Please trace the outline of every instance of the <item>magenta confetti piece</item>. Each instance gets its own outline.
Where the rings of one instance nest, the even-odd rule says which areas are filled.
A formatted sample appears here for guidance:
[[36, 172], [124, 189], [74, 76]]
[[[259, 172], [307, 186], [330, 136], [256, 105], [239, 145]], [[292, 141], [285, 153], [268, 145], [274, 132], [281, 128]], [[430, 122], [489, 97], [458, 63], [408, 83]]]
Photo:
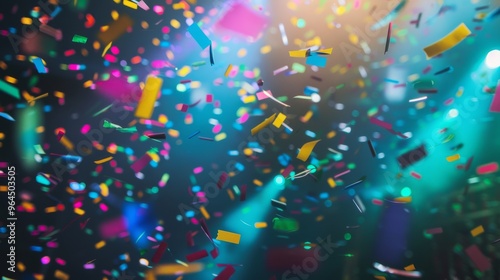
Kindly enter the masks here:
[[144, 154], [140, 159], [134, 162], [131, 166], [132, 170], [136, 173], [138, 173], [146, 166], [147, 166], [152, 159], [149, 155], [150, 154]]
[[476, 172], [479, 176], [480, 175], [490, 174], [498, 171], [499, 167], [498, 163], [494, 162], [493, 162], [491, 163], [490, 163], [477, 167]]

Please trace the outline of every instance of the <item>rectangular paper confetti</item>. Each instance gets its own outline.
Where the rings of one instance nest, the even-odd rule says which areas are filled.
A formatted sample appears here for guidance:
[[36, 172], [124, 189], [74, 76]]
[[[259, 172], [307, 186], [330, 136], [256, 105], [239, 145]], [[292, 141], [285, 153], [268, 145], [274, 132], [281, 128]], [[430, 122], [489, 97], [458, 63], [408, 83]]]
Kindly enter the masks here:
[[490, 259], [485, 256], [484, 255], [476, 245], [471, 245], [471, 246], [465, 249], [465, 251], [468, 256], [479, 270], [483, 272], [487, 270], [491, 269], [491, 263]]
[[160, 78], [152, 76], [149, 76], [146, 81], [146, 83], [138, 105], [135, 112], [135, 117], [145, 119], [150, 119], [153, 113], [154, 107], [157, 97], [158, 93], [162, 86], [163, 80]]
[[222, 241], [235, 244], [239, 244], [241, 236], [240, 234], [230, 232], [221, 230], [218, 230], [218, 234], [217, 235], [216, 240]]
[[19, 89], [9, 84], [2, 80], [0, 80], [0, 90], [5, 92], [13, 97], [18, 98], [16, 99], [21, 99]]
[[479, 226], [475, 228], [470, 231], [472, 236], [475, 237], [483, 233], [484, 233], [484, 229], [482, 225]]
[[490, 106], [490, 112], [500, 112], [500, 79], [497, 84], [496, 90], [492, 102]]
[[39, 73], [44, 74], [42, 73], [47, 73], [46, 67], [45, 67], [41, 58], [35, 58], [34, 57], [33, 62], [38, 72]]
[[307, 65], [311, 65], [323, 68], [326, 67], [327, 62], [327, 58], [316, 54], [309, 56], [306, 59], [306, 63]]
[[461, 24], [448, 34], [436, 42], [428, 46], [423, 49], [426, 54], [428, 60], [429, 59], [443, 53], [448, 50], [454, 47], [471, 34], [471, 32], [465, 24], [461, 22]]
[[204, 49], [210, 46], [211, 42], [211, 41], [208, 37], [198, 25], [199, 24], [194, 23], [188, 27], [188, 31], [202, 49]]

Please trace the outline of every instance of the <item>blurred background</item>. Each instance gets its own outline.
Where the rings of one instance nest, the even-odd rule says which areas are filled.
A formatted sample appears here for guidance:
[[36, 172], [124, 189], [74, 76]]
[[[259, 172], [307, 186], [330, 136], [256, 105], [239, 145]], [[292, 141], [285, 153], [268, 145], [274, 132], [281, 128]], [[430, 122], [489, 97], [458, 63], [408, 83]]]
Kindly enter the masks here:
[[[69, 0], [7, 1], [0, 8], [0, 156], [0, 161], [16, 167], [16, 274], [1, 266], [3, 279], [402, 279], [409, 277], [428, 279], [500, 279], [500, 193], [498, 162], [500, 151], [499, 83], [500, 49], [498, 0], [446, 1], [289, 0], [277, 1]], [[463, 22], [471, 34], [457, 40], [457, 45], [428, 60], [424, 48], [445, 37]], [[145, 103], [149, 87], [151, 116], [137, 116], [138, 105]], [[0, 235], [8, 235], [6, 207], [1, 213]], [[7, 201], [7, 181], [0, 177], [0, 196]], [[145, 86], [150, 76], [162, 79], [161, 87]], [[2, 263], [8, 252], [7, 238], [1, 238]], [[237, 241], [225, 239], [221, 230], [237, 234]], [[267, 125], [253, 136], [251, 130], [268, 119]], [[277, 120], [286, 115], [282, 125]]]

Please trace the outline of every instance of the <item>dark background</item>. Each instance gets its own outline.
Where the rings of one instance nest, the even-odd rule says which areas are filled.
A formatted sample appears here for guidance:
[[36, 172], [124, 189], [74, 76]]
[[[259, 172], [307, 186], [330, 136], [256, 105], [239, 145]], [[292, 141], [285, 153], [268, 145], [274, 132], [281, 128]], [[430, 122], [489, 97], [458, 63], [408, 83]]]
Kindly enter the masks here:
[[[16, 262], [24, 265], [14, 279], [56, 279], [55, 270], [61, 270], [73, 279], [113, 279], [123, 271], [141, 280], [150, 269], [139, 263], [141, 257], [150, 261], [159, 242], [147, 240], [147, 236], [156, 236], [155, 226], [163, 225], [162, 237], [169, 247], [157, 266], [186, 261], [186, 255], [202, 249], [213, 249], [199, 225], [185, 223], [179, 207], [193, 203], [188, 188], [215, 183], [228, 162], [239, 161], [245, 169], [229, 179], [225, 188], [205, 206], [210, 215], [207, 224], [214, 239], [220, 229], [242, 234], [240, 245], [219, 242], [220, 257], [201, 259], [205, 269], [196, 273], [186, 273], [183, 279], [211, 279], [223, 270], [215, 264], [235, 264], [233, 279], [282, 279], [283, 269], [275, 269], [269, 263], [283, 262], [289, 268], [293, 253], [304, 259], [311, 253], [304, 244], [329, 237], [340, 245], [307, 279], [373, 279], [373, 275], [384, 275], [388, 279], [399, 277], [377, 271], [372, 267], [374, 262], [399, 269], [412, 264], [429, 279], [500, 279], [498, 246], [490, 243], [500, 237], [499, 180], [497, 173], [477, 176], [476, 166], [499, 160], [499, 115], [488, 111], [493, 94], [484, 92], [484, 86], [495, 87], [499, 78], [498, 71], [486, 69], [483, 61], [490, 50], [499, 49], [498, 18], [486, 23], [473, 20], [477, 15], [476, 7], [487, 5], [486, 13], [499, 6], [499, 2], [414, 1], [407, 4], [393, 21], [392, 40], [389, 52], [383, 55], [387, 26], [374, 33], [358, 34], [358, 40], [369, 40], [370, 54], [365, 54], [359, 44], [352, 50], [353, 29], [365, 30], [395, 7], [397, 1], [361, 1], [361, 8], [354, 8], [354, 1], [346, 1], [347, 13], [338, 12], [342, 2], [321, 1], [242, 1], [269, 21], [260, 36], [253, 40], [224, 31], [216, 31], [214, 25], [231, 7], [232, 2], [199, 1], [189, 9], [205, 7], [204, 14], [195, 13], [194, 22], [204, 21], [208, 36], [213, 41], [215, 65], [210, 66], [207, 50], [203, 51], [186, 32], [187, 25], [183, 10], [174, 10], [171, 1], [147, 1], [152, 10], [133, 10], [112, 1], [79, 1], [59, 5], [62, 10], [48, 25], [63, 31], [63, 39], [58, 41], [38, 31], [16, 51], [6, 35], [14, 33], [26, 37], [20, 20], [39, 4], [35, 1], [8, 1], [1, 7], [1, 77], [11, 76], [17, 79], [16, 87], [34, 96], [48, 92], [49, 96], [36, 102], [34, 106], [1, 93], [0, 110], [15, 117], [15, 123], [0, 118], [1, 158], [17, 168], [17, 205], [33, 205], [32, 213], [19, 208], [16, 232]], [[150, 73], [165, 80], [152, 119], [157, 121], [161, 113], [169, 118], [165, 128], [136, 123], [138, 135], [112, 131], [105, 134], [89, 155], [82, 156], [82, 162], [61, 176], [61, 182], [48, 188], [36, 182], [37, 173], [55, 174], [52, 164], [71, 167], [57, 156], [72, 153], [56, 140], [55, 130], [62, 127], [75, 146], [88, 140], [80, 131], [86, 123], [99, 130], [104, 119], [127, 128], [134, 120], [133, 111], [122, 111], [124, 104], [135, 108], [137, 101], [130, 97]], [[288, 51], [311, 47], [294, 40], [307, 41], [320, 36], [322, 48], [333, 48], [326, 67], [315, 71], [308, 66], [305, 73], [273, 75], [273, 70], [295, 62], [305, 64], [304, 59], [289, 57]], [[106, 63], [101, 56], [103, 46], [92, 48], [100, 27], [112, 22], [112, 10], [131, 16], [135, 23], [133, 28], [112, 43], [120, 49], [117, 63]], [[463, 21], [474, 34], [456, 47], [437, 58], [426, 60], [423, 48], [447, 34]], [[264, 88], [272, 91], [274, 96], [287, 96], [288, 110], [269, 99], [245, 105], [238, 95], [242, 82], [255, 83], [259, 77], [264, 80]], [[277, 158], [287, 153], [297, 173], [305, 169], [312, 159], [329, 160], [318, 173], [278, 185], [274, 179], [284, 167]], [[286, 122], [294, 131], [289, 134], [282, 128], [271, 133], [249, 141], [250, 129], [272, 114], [281, 111], [288, 116]], [[407, 101], [422, 96], [413, 89], [408, 77], [413, 74], [434, 80], [438, 93], [429, 95], [423, 109]], [[93, 246], [103, 240], [99, 228], [119, 216], [128, 221], [127, 236], [106, 239], [106, 246], [98, 250]], [[158, 165], [145, 167], [140, 180], [129, 166], [152, 148], [165, 151], [164, 142], [170, 145], [168, 157], [161, 156]], [[173, 68], [163, 68], [156, 74], [149, 63], [154, 60], [164, 60], [180, 68], [198, 61], [207, 62], [184, 77], [168, 77]], [[463, 250], [475, 243], [492, 262], [492, 270], [480, 274]], [[405, 169], [398, 168], [396, 157], [423, 144], [429, 153], [422, 161]], [[217, 114], [212, 104], [201, 103], [189, 109], [194, 123], [185, 124], [185, 114], [176, 109], [178, 103], [192, 104], [210, 92], [221, 104], [222, 114]], [[404, 139], [368, 122], [368, 110], [378, 108], [379, 116], [394, 126], [394, 130], [411, 134], [410, 139]], [[124, 171], [118, 174], [108, 161], [98, 175], [94, 161], [110, 156], [106, 149], [114, 144], [129, 149], [129, 154], [117, 152], [112, 160]], [[299, 221], [300, 230], [287, 234], [272, 229], [272, 221], [278, 214]], [[189, 135], [199, 130], [201, 136], [213, 138], [211, 119], [217, 119], [228, 137], [221, 141], [205, 141]], [[307, 163], [295, 159], [297, 151], [305, 142], [321, 139]], [[109, 209], [104, 212], [90, 196], [106, 180], [111, 180], [108, 197], [99, 196]], [[229, 63], [261, 74], [247, 79], [241, 72], [235, 77], [223, 77]], [[302, 94], [306, 85], [319, 88], [320, 103], [291, 98]], [[225, 189], [247, 184], [247, 201], [231, 200]], [[228, 155], [228, 151], [248, 147], [248, 142], [257, 142], [261, 149], [254, 150], [252, 157]], [[102, 81], [115, 70], [123, 77], [136, 76], [136, 82], [118, 82], [112, 86]], [[407, 204], [390, 203], [406, 186], [412, 189], [412, 202]], [[49, 74], [38, 74], [29, 56], [38, 56], [46, 61]], [[167, 133], [167, 139], [160, 142], [136, 138], [149, 131]], [[180, 80], [200, 81], [201, 87], [181, 92], [176, 89]], [[70, 181], [84, 182], [87, 188], [82, 194], [72, 194], [67, 191]], [[327, 179], [345, 170], [350, 163], [351, 172], [341, 177], [336, 188], [329, 188]], [[281, 197], [287, 200], [287, 212], [279, 212], [269, 201]], [[238, 110], [247, 110], [252, 117], [237, 130]], [[339, 144], [350, 146], [341, 159], [335, 160], [328, 147], [340, 151]], [[170, 176], [168, 183], [155, 194], [152, 190], [165, 172]], [[86, 70], [64, 71], [60, 64], [86, 64]], [[379, 157], [373, 158], [367, 145], [359, 137], [368, 137], [374, 144]], [[361, 214], [351, 201], [356, 193], [367, 207]], [[442, 226], [444, 233], [431, 237], [424, 235], [424, 230]], [[193, 249], [186, 242], [187, 231], [198, 231]], [[73, 203], [83, 200], [84, 216], [74, 214]], [[97, 21], [92, 28], [84, 28], [86, 14], [92, 14]], [[342, 188], [363, 176], [368, 177], [349, 192]], [[70, 41], [75, 33], [89, 38], [85, 45]], [[469, 231], [481, 224], [486, 232], [473, 238]], [[289, 44], [284, 46], [278, 26], [284, 24]], [[471, 157], [475, 157], [468, 171], [456, 169]], [[45, 209], [60, 204], [66, 208], [62, 211], [47, 214]], [[282, 248], [280, 260], [269, 260], [266, 256]], [[269, 223], [265, 230], [247, 226], [260, 221]], [[449, 66], [455, 67], [453, 72], [435, 76], [435, 72]], [[299, 28], [293, 24], [293, 17], [305, 19], [305, 27]], [[43, 145], [46, 155], [35, 156], [35, 144]], [[92, 115], [114, 102], [115, 107], [96, 117]], [[446, 157], [456, 153], [462, 157], [458, 162], [447, 162]], [[315, 113], [307, 123], [300, 120], [310, 109]], [[83, 83], [90, 79], [97, 85], [94, 89], [84, 88]], [[64, 105], [54, 95], [55, 91], [65, 92]], [[407, 87], [396, 88], [385, 78], [396, 80]], [[155, 279], [178, 279], [178, 275], [157, 275]], [[163, 16], [153, 12], [155, 4], [164, 7]], [[84, 269], [82, 265], [94, 259], [94, 270]], [[133, 65], [130, 58], [140, 55], [143, 63]], [[171, 18], [182, 23], [179, 29], [171, 28]], [[263, 55], [260, 50], [265, 45], [271, 46], [272, 52]], [[422, 15], [419, 28], [409, 22]], [[421, 174], [423, 179], [417, 180], [410, 175], [411, 170]], [[165, 45], [153, 46], [152, 38], [159, 38]], [[76, 54], [67, 58], [63, 52], [74, 48]], [[449, 118], [451, 108], [460, 112], [456, 118]], [[166, 25], [172, 30], [165, 37], [161, 31]], [[193, 168], [203, 167], [203, 173], [193, 175]], [[241, 48], [248, 52], [243, 58], [236, 55]], [[359, 66], [367, 70], [367, 78], [360, 75]], [[344, 132], [340, 124], [348, 124], [351, 133]], [[306, 135], [306, 129], [317, 134], [314, 139]], [[50, 256], [50, 264], [43, 265], [40, 260]], [[373, 199], [383, 200], [383, 206], [374, 205]], [[57, 231], [49, 240], [39, 238]], [[426, 74], [421, 73], [428, 65], [433, 69]], [[336, 136], [330, 139], [326, 134], [335, 130]], [[48, 240], [58, 244], [57, 248], [50, 248]], [[451, 149], [459, 144], [464, 144], [458, 152]], [[312, 75], [323, 78], [321, 82], [311, 79]], [[7, 244], [2, 240], [2, 258]], [[147, 30], [140, 26], [143, 21], [149, 24]], [[393, 59], [394, 63], [385, 66], [386, 59]], [[256, 186], [254, 179], [264, 182], [262, 186]], [[455, 96], [462, 86], [463, 96]], [[84, 231], [79, 225], [88, 220]], [[291, 2], [296, 3], [297, 9], [290, 9]], [[443, 103], [453, 97], [451, 106]], [[242, 19], [239, 24], [253, 24]]]

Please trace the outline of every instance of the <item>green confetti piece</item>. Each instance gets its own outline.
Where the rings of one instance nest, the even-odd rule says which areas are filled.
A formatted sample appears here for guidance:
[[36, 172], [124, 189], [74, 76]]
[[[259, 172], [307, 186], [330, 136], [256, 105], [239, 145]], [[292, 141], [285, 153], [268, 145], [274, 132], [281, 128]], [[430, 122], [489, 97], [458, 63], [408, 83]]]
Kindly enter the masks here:
[[82, 36], [78, 35], [74, 35], [72, 39], [72, 42], [79, 43], [83, 43], [84, 45], [87, 41], [87, 37]]
[[307, 68], [303, 65], [298, 63], [293, 63], [292, 66], [292, 70], [298, 73], [304, 73], [306, 69]]
[[298, 230], [299, 229], [299, 225], [297, 221], [293, 219], [287, 218], [274, 218], [273, 221], [273, 229], [280, 231], [287, 232], [294, 232]]
[[21, 96], [20, 95], [19, 89], [13, 86], [2, 80], [0, 80], [0, 90], [5, 92], [10, 95], [18, 99], [20, 99]]

